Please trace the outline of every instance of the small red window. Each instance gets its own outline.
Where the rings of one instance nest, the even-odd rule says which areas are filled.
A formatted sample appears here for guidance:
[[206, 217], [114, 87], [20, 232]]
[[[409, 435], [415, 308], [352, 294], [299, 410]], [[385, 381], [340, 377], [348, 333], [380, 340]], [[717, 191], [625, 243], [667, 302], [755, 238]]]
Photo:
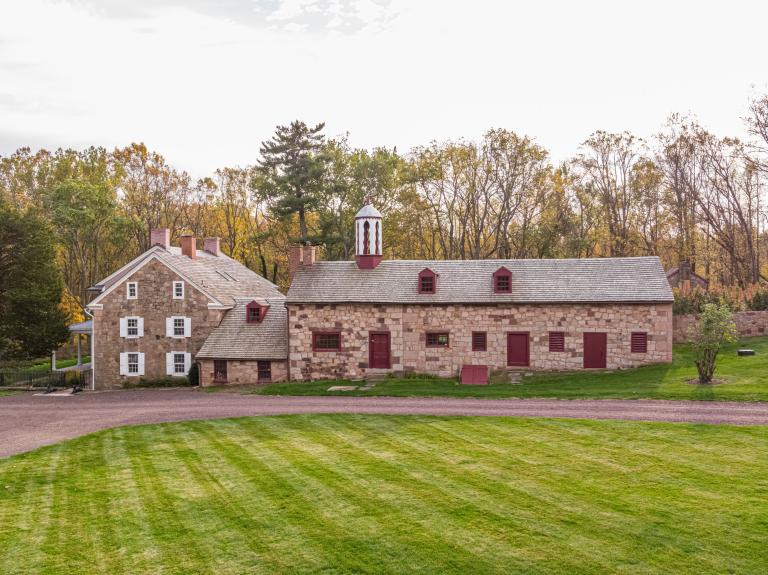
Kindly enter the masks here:
[[312, 341], [313, 351], [318, 351], [322, 352], [327, 351], [341, 351], [341, 334], [338, 332], [313, 332], [312, 337]]
[[647, 353], [647, 332], [631, 332], [631, 353]]
[[264, 305], [264, 307], [255, 301], [253, 301], [246, 306], [246, 323], [260, 323], [264, 318], [268, 310], [268, 306]]
[[449, 347], [449, 334], [444, 332], [439, 333], [426, 333], [426, 343], [427, 347]]
[[512, 274], [507, 268], [502, 266], [493, 274], [493, 283], [494, 293], [511, 293], [511, 286]]
[[565, 351], [564, 338], [565, 340], [565, 332], [549, 332], [549, 352], [561, 352]]
[[436, 291], [436, 274], [430, 269], [426, 268], [419, 273], [418, 282], [418, 292], [422, 294], [434, 294]]
[[472, 351], [487, 351], [487, 332], [472, 332]]

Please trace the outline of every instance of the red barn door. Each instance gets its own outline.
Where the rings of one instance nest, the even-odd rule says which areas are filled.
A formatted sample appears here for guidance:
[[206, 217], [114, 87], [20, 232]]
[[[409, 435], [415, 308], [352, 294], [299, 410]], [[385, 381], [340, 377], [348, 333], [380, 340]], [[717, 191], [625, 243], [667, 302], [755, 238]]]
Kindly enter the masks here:
[[528, 332], [514, 332], [508, 333], [507, 346], [507, 366], [529, 366], [529, 336]]
[[607, 355], [607, 333], [583, 333], [584, 355], [584, 368], [605, 368]]
[[369, 334], [369, 367], [387, 369], [391, 367], [390, 362], [390, 337], [388, 332], [373, 332]]

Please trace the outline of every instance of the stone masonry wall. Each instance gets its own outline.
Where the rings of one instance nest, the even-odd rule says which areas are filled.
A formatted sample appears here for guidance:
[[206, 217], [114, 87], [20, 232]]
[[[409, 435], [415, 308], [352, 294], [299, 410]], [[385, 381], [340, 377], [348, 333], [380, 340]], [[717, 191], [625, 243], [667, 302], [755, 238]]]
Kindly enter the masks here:
[[[742, 311], [733, 313], [733, 318], [740, 336], [745, 337], [749, 337], [760, 336], [768, 334], [768, 311]], [[689, 330], [697, 321], [697, 315], [676, 315], [673, 320], [674, 328], [674, 343], [680, 343], [689, 341]]]
[[[391, 369], [382, 371], [427, 373], [444, 376], [456, 376], [462, 364], [485, 364], [494, 369], [506, 369], [506, 333], [511, 332], [530, 332], [530, 370], [577, 370], [583, 367], [583, 332], [607, 332], [607, 368], [613, 369], [672, 361], [672, 304], [536, 305], [449, 305], [445, 306], [407, 305], [289, 305], [290, 378], [304, 380], [331, 378], [360, 378], [375, 370], [368, 369], [368, 331], [390, 331]], [[342, 333], [342, 352], [312, 352], [312, 331], [337, 330]], [[632, 331], [646, 331], [648, 335], [648, 353], [642, 354], [630, 352], [630, 335]], [[449, 348], [426, 347], [426, 332], [449, 331], [450, 342]], [[548, 331], [566, 332], [564, 352], [548, 352]], [[484, 330], [487, 334], [487, 352], [471, 351], [471, 333]]]
[[[159, 261], [153, 260], [120, 284], [102, 300], [103, 308], [93, 310], [94, 320], [94, 379], [97, 390], [119, 387], [123, 380], [133, 381], [139, 378], [121, 376], [119, 362], [120, 352], [143, 352], [145, 356], [145, 379], [166, 378], [166, 352], [189, 352], [194, 357], [212, 330], [220, 323], [224, 311], [207, 309], [209, 298], [185, 282], [185, 296], [183, 300], [175, 300], [172, 296], [172, 281], [184, 281]], [[191, 318], [191, 337], [178, 339], [166, 337], [166, 317], [183, 316]], [[120, 338], [120, 317], [139, 316], [144, 318], [144, 336], [136, 339]], [[132, 301], [126, 298], [126, 281], [138, 282], [138, 298]]]
[[[227, 360], [227, 384], [251, 384], [266, 383], [258, 381], [258, 363], [254, 360]], [[218, 383], [214, 381], [214, 360], [207, 360], [199, 360], [200, 368], [200, 382], [201, 386], [209, 386]], [[271, 373], [272, 377], [271, 382], [276, 382], [285, 381], [288, 375], [287, 362], [275, 360], [271, 362]]]

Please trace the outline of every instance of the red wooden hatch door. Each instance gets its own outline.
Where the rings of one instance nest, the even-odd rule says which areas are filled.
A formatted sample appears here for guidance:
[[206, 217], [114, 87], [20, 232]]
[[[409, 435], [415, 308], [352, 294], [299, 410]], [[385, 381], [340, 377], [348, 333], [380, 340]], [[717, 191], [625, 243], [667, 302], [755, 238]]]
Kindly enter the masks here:
[[390, 362], [390, 338], [389, 333], [380, 332], [369, 334], [369, 367], [376, 369], [387, 369], [391, 367]]
[[526, 332], [514, 332], [507, 335], [507, 366], [529, 366], [529, 334]]
[[583, 333], [584, 355], [584, 368], [605, 368], [607, 355], [607, 333]]

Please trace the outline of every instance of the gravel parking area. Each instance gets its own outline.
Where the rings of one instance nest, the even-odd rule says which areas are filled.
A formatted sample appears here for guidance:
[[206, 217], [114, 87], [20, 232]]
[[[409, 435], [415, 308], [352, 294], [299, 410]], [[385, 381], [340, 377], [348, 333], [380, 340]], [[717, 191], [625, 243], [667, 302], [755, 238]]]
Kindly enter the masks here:
[[545, 417], [606, 419], [748, 425], [768, 425], [768, 403], [640, 400], [593, 400], [513, 399], [491, 400], [434, 398], [350, 397], [295, 397], [203, 393], [192, 389], [171, 389], [167, 390], [133, 390], [83, 393], [67, 397], [37, 396], [29, 393], [0, 397], [0, 458], [110, 427], [198, 419], [208, 419], [247, 416], [310, 413], [339, 413]]

